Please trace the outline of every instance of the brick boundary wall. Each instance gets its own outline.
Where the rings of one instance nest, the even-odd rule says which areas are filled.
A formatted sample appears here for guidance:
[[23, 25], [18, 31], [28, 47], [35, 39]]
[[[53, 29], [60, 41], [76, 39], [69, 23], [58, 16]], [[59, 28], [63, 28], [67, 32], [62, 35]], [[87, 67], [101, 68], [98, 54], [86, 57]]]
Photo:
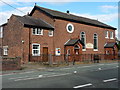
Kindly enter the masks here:
[[6, 57], [8, 58], [4, 57], [2, 59], [2, 71], [11, 70], [17, 70], [21, 69], [21, 58], [20, 57], [10, 58]]

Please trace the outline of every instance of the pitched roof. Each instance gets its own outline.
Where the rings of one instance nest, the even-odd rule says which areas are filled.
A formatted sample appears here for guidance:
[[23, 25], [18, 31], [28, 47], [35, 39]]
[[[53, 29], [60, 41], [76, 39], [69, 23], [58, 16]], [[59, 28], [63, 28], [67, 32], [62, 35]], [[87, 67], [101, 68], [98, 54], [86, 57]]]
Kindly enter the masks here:
[[82, 41], [79, 39], [70, 39], [69, 41], [65, 43], [65, 46], [73, 46], [78, 42], [79, 42], [83, 45]]
[[117, 29], [113, 27], [103, 23], [97, 20], [95, 20], [83, 17], [74, 15], [72, 14], [64, 13], [62, 12], [49, 9], [38, 6], [35, 6], [31, 12], [30, 15], [31, 16], [37, 8], [39, 10], [54, 18], [58, 18], [67, 20], [71, 21], [85, 24], [99, 27], [107, 28], [115, 30]]
[[20, 21], [24, 24], [25, 27], [36, 27], [46, 29], [52, 29], [53, 31], [54, 27], [41, 19], [37, 19], [30, 16], [24, 15], [26, 16], [19, 16], [15, 15], [18, 19]]
[[114, 42], [109, 42], [105, 44], [107, 45], [104, 46], [104, 48], [113, 48], [115, 44], [116, 46], [116, 43]]

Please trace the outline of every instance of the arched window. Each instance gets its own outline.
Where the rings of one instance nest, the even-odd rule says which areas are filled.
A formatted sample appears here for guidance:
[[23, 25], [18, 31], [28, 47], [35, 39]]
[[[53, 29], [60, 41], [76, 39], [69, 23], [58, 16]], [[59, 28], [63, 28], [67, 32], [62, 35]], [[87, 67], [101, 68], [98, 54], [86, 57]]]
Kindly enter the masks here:
[[79, 49], [79, 46], [77, 45], [75, 45], [74, 49]]
[[94, 50], [98, 50], [98, 35], [96, 34], [94, 34]]
[[81, 38], [81, 42], [82, 41], [84, 45], [82, 47], [83, 50], [87, 49], [86, 48], [85, 44], [86, 46], [86, 37], [85, 32], [81, 32], [81, 36], [80, 34]]

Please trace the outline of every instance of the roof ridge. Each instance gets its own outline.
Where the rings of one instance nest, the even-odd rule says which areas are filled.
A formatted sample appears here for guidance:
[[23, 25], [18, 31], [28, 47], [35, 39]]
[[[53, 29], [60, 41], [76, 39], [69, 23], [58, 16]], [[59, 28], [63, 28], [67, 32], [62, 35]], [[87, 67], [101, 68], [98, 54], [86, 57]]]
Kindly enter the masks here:
[[88, 25], [95, 26], [99, 27], [106, 28], [114, 30], [115, 30], [117, 29], [109, 25], [107, 25], [107, 24], [97, 20], [82, 16], [79, 16], [74, 14], [68, 13], [70, 14], [60, 11], [51, 9], [42, 7], [37, 5], [35, 6], [34, 6], [33, 10], [32, 10], [30, 15], [32, 16], [32, 14], [33, 14], [35, 9], [39, 9], [37, 10], [42, 11], [44, 12], [50, 16], [54, 18], [62, 19], [67, 20], [74, 22], [81, 23]]
[[23, 16], [26, 17], [26, 16], [30, 18], [37, 19], [35, 20], [40, 20], [54, 28], [53, 26], [44, 20], [40, 18], [35, 18], [31, 16], [25, 15]]
[[[61, 11], [50, 9], [46, 8], [36, 5], [36, 7], [45, 9], [57, 12], [62, 13], [68, 15], [68, 13], [66, 13]], [[88, 18], [83, 16], [79, 16], [74, 14], [69, 13], [70, 14], [69, 15], [73, 15], [73, 16], [82, 18], [92, 20], [97, 21], [99, 20]]]

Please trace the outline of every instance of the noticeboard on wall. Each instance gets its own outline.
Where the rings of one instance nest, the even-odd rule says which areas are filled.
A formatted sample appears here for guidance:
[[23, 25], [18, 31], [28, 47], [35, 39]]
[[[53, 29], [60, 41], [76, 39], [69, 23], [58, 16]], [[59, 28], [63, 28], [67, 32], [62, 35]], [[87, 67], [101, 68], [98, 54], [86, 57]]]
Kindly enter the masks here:
[[56, 48], [56, 55], [58, 55], [58, 57], [61, 53], [61, 52], [60, 48]]

